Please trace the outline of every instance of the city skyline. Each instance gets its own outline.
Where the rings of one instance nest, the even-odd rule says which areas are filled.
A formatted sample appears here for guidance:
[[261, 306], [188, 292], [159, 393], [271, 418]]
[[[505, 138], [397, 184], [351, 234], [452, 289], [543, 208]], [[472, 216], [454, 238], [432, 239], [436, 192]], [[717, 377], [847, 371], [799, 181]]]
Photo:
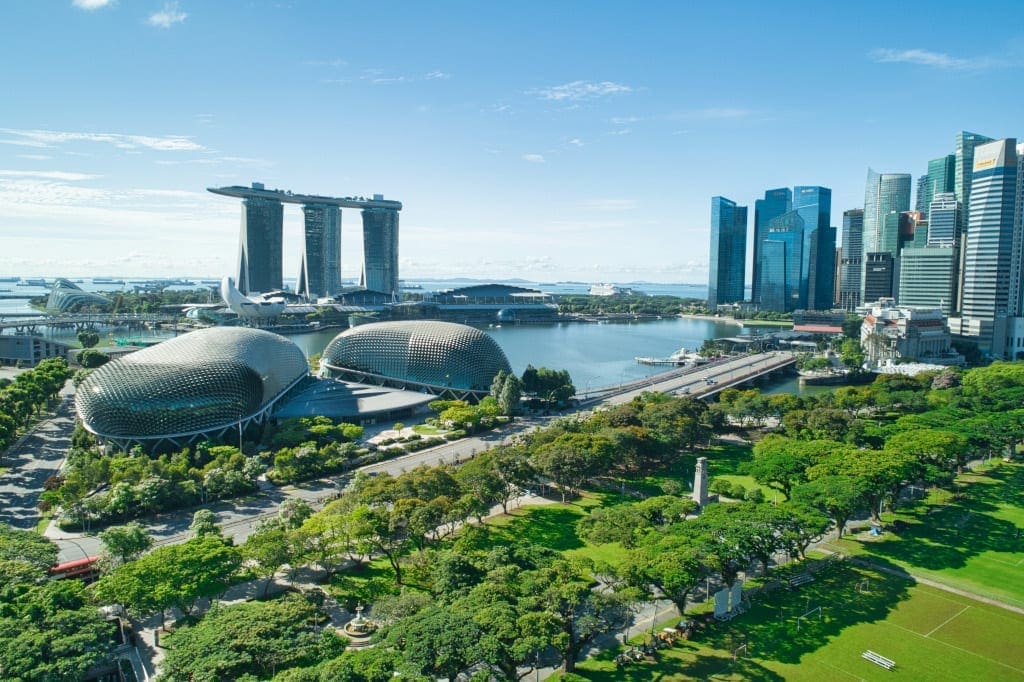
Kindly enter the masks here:
[[[841, 225], [842, 211], [862, 206], [864, 172], [925, 174], [930, 160], [953, 153], [953, 137], [959, 130], [979, 130], [996, 137], [1019, 135], [1020, 94], [1005, 85], [1024, 65], [1024, 40], [1010, 29], [979, 44], [961, 37], [1012, 24], [1022, 12], [1010, 2], [997, 2], [964, 15], [953, 8], [913, 2], [896, 12], [918, 29], [913, 38], [865, 40], [858, 26], [884, 4], [823, 8], [812, 15], [759, 7], [678, 7], [657, 2], [640, 10], [610, 4], [500, 7], [379, 5], [372, 8], [319, 3], [261, 5], [253, 12], [233, 3], [76, 1], [16, 4], [4, 9], [10, 36], [0, 48], [9, 68], [0, 80], [12, 103], [0, 118], [0, 275], [218, 276], [235, 272], [238, 253], [238, 207], [206, 195], [204, 187], [258, 182], [328, 195], [382, 194], [403, 198], [400, 276], [551, 280], [708, 282], [707, 197], [723, 193], [747, 206], [768, 188], [819, 185], [833, 188], [831, 225]], [[283, 270], [286, 281], [299, 275], [303, 214], [284, 212]], [[342, 278], [358, 278], [362, 247], [359, 235], [343, 240]], [[882, 106], [880, 102], [928, 101], [952, 88], [959, 94], [940, 109]], [[728, 23], [734, 39], [728, 56], [721, 53], [715, 28]], [[999, 107], [976, 107], [992, 90], [1006, 93]]]

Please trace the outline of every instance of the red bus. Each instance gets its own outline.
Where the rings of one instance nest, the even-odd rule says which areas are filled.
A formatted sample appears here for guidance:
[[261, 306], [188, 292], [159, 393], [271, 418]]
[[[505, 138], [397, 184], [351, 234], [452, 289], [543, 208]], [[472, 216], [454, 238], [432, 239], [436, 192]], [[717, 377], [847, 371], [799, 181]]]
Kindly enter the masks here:
[[90, 582], [94, 580], [98, 577], [98, 565], [99, 557], [92, 556], [59, 564], [50, 568], [49, 573], [50, 580], [56, 580], [74, 578], [80, 579], [86, 582]]

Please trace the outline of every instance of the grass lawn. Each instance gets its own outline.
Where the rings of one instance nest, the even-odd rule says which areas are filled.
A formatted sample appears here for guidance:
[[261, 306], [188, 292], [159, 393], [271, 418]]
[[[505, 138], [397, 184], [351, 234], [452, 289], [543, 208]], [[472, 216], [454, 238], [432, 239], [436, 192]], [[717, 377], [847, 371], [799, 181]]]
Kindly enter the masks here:
[[594, 508], [617, 502], [621, 496], [611, 493], [598, 493], [588, 492], [565, 504], [554, 504], [525, 506], [512, 510], [509, 514], [488, 519], [485, 525], [491, 532], [494, 546], [514, 542], [529, 542], [563, 553], [568, 557], [588, 558], [596, 562], [615, 564], [622, 560], [623, 550], [617, 542], [597, 546], [586, 542], [576, 534], [576, 523]]
[[449, 432], [448, 430], [440, 429], [436, 426], [425, 424], [418, 424], [411, 427], [414, 433], [424, 436], [438, 436], [443, 435]]
[[891, 517], [886, 514], [886, 520], [899, 519], [907, 525], [899, 533], [887, 532], [877, 539], [862, 533], [832, 544], [845, 553], [853, 555], [864, 555], [877, 563], [906, 569], [915, 574], [976, 594], [1024, 607], [1024, 538], [1016, 538], [1017, 529], [1024, 528], [1024, 465], [1001, 463], [987, 471], [963, 475], [958, 479], [965, 484], [966, 498], [938, 506], [920, 503]]
[[[909, 680], [1024, 679], [1024, 643], [1014, 633], [1024, 632], [1024, 616], [896, 577], [848, 565], [839, 565], [797, 591], [780, 590], [753, 604], [751, 610], [727, 623], [706, 625], [693, 642], [679, 642], [675, 647], [659, 651], [657, 662], [634, 663], [620, 670], [613, 661], [617, 651], [605, 651], [599, 656], [579, 664], [577, 672], [588, 679], [601, 681], [714, 679], [723, 680], [883, 680], [894, 676]], [[897, 662], [896, 670], [890, 672], [860, 657], [868, 649]], [[823, 619], [808, 618], [797, 631], [797, 616], [821, 604]], [[743, 641], [747, 643], [746, 657], [734, 662], [730, 652]], [[867, 592], [857, 592], [856, 585], [866, 578], [869, 582]]]
[[[758, 486], [751, 477], [738, 473], [744, 465], [752, 459], [752, 446], [735, 443], [719, 443], [710, 447], [697, 450], [682, 456], [666, 467], [639, 480], [625, 480], [626, 487], [649, 496], [664, 494], [661, 486], [668, 480], [678, 481], [684, 485], [686, 490], [690, 490], [693, 483], [697, 458], [703, 456], [708, 458], [708, 480], [718, 477], [726, 478], [732, 482], [741, 482], [747, 489]], [[767, 499], [770, 499], [771, 489], [762, 486]]]

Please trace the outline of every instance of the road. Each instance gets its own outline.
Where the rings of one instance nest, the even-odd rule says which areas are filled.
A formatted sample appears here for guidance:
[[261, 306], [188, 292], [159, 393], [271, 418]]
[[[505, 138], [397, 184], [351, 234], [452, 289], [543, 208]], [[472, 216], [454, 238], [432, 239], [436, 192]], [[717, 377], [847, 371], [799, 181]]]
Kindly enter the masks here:
[[73, 403], [69, 389], [61, 393], [61, 402], [52, 416], [40, 423], [8, 450], [1, 465], [8, 469], [0, 479], [0, 521], [21, 529], [31, 529], [35, 527], [40, 516], [37, 506], [45, 480], [59, 471], [70, 445], [75, 419]]

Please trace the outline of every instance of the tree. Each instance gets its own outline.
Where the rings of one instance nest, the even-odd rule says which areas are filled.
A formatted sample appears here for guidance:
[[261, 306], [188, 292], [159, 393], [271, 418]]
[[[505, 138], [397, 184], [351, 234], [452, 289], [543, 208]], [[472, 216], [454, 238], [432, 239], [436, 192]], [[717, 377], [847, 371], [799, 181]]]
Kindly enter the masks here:
[[756, 482], [765, 485], [773, 485], [779, 488], [788, 500], [793, 486], [806, 480], [806, 469], [812, 462], [801, 452], [798, 444], [790, 439], [772, 433], [760, 441], [753, 447], [753, 460], [749, 466], [749, 472]]
[[93, 369], [101, 366], [109, 362], [110, 357], [101, 351], [89, 348], [82, 351], [78, 354], [77, 359], [80, 366], [86, 369]]
[[864, 509], [867, 503], [867, 486], [863, 481], [846, 476], [836, 475], [825, 475], [807, 483], [798, 486], [793, 489], [793, 501], [816, 508], [827, 514], [835, 523], [840, 539], [845, 531], [846, 523], [853, 514]]
[[153, 541], [140, 524], [134, 522], [123, 526], [113, 526], [99, 533], [99, 537], [114, 565], [121, 564], [135, 559], [152, 546]]
[[95, 595], [100, 602], [121, 604], [136, 615], [143, 616], [159, 612], [162, 621], [167, 608], [175, 607], [188, 614], [198, 598], [214, 596], [224, 591], [241, 563], [241, 555], [238, 549], [228, 544], [218, 535], [206, 535], [178, 544], [161, 546], [136, 560], [122, 565], [100, 578], [95, 587]]
[[268, 524], [248, 536], [241, 549], [243, 558], [253, 563], [258, 571], [259, 576], [266, 579], [263, 592], [265, 598], [277, 570], [292, 560], [292, 555], [288, 532], [279, 524]]
[[22, 566], [29, 571], [29, 575], [36, 578], [40, 578], [46, 575], [48, 569], [56, 564], [59, 551], [56, 545], [48, 539], [34, 532], [15, 529], [6, 524], [0, 523], [0, 563], [14, 562]]
[[98, 333], [91, 329], [89, 330], [83, 330], [77, 333], [77, 340], [81, 343], [82, 347], [86, 349], [95, 347], [99, 343], [100, 337]]
[[556, 624], [559, 632], [552, 640], [552, 644], [558, 651], [562, 659], [564, 672], [572, 672], [575, 668], [576, 660], [581, 651], [598, 636], [615, 628], [617, 623], [622, 623], [626, 615], [625, 603], [614, 595], [591, 590], [587, 575], [590, 568], [589, 564], [561, 559], [548, 566], [521, 574], [521, 581], [524, 607], [536, 614], [544, 614]]
[[574, 495], [590, 477], [608, 472], [613, 456], [610, 440], [581, 433], [569, 433], [559, 436], [553, 441], [537, 448], [532, 457], [532, 463], [538, 470], [558, 485], [564, 503], [567, 494]]
[[503, 414], [511, 416], [518, 413], [523, 390], [521, 380], [513, 374], [509, 374], [505, 379], [501, 392], [496, 398]]
[[90, 601], [82, 582], [74, 580], [33, 582], [7, 582], [0, 592], [0, 672], [5, 680], [85, 680], [87, 671], [93, 666], [105, 660], [114, 644], [114, 625], [106, 621]]
[[400, 667], [411, 673], [432, 679], [443, 677], [453, 682], [462, 673], [480, 661], [481, 656], [477, 643], [480, 636], [479, 628], [473, 620], [440, 606], [431, 606], [388, 627], [385, 637], [386, 644], [401, 653]]
[[280, 599], [250, 602], [224, 607], [215, 606], [197, 623], [179, 629], [167, 637], [168, 646], [161, 668], [161, 679], [170, 682], [192, 682], [196, 680], [238, 679], [246, 675], [255, 675], [262, 679], [272, 677], [278, 669], [296, 665], [310, 665], [340, 654], [345, 642], [329, 628], [316, 633], [311, 629], [311, 620], [316, 614], [315, 606], [295, 595], [287, 595]]
[[686, 605], [689, 594], [706, 575], [700, 552], [690, 539], [680, 535], [655, 533], [649, 536], [647, 541], [627, 555], [622, 572], [628, 583], [647, 592], [651, 592], [653, 598], [663, 597], [672, 601], [681, 616], [685, 614]]
[[216, 522], [216, 515], [209, 509], [204, 508], [196, 511], [193, 515], [193, 519], [189, 528], [192, 537], [197, 538], [203, 537], [209, 535], [220, 535], [220, 529]]

